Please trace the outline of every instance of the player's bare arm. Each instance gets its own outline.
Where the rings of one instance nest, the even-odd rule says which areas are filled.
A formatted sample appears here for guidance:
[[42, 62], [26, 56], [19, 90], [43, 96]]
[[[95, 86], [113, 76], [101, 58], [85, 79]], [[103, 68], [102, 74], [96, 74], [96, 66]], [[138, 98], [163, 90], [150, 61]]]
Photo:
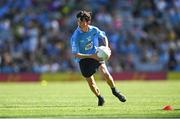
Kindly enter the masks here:
[[103, 60], [96, 55], [98, 54], [86, 54], [78, 53], [73, 55], [77, 58], [91, 58], [95, 59], [99, 61]]
[[105, 35], [103, 41], [106, 47], [109, 47], [109, 44], [108, 39]]

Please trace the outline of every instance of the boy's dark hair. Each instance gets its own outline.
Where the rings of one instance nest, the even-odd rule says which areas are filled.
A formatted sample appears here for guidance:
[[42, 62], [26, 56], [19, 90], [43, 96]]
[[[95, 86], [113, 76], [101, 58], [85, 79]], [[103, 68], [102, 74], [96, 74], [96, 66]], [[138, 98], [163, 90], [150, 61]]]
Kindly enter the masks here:
[[85, 11], [81, 11], [77, 13], [76, 17], [79, 18], [80, 18], [81, 21], [85, 20], [86, 22], [91, 21], [91, 14], [93, 13]]

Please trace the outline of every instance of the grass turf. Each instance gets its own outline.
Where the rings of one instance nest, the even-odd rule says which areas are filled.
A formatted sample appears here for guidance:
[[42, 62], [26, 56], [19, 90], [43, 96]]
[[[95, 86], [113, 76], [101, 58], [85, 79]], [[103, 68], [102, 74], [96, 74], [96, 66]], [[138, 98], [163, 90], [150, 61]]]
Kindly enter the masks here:
[[[180, 117], [180, 81], [126, 81], [116, 82], [117, 87], [122, 90], [127, 97], [127, 102], [123, 103], [119, 102], [119, 100], [112, 95], [110, 89], [107, 84], [103, 81], [96, 82], [102, 94], [106, 100], [105, 106], [101, 107], [97, 107], [97, 99], [91, 92], [85, 80], [80, 82], [54, 82], [48, 83], [44, 82], [40, 83], [0, 83], [0, 117], [8, 118], [12, 117], [19, 118], [40, 118], [44, 117], [51, 118], [107, 118], [120, 118], [125, 117], [129, 118], [134, 117], [152, 117], [150, 118], [159, 117], [159, 118], [166, 117]], [[176, 109], [172, 111], [165, 111], [161, 109], [166, 105], [171, 105]]]

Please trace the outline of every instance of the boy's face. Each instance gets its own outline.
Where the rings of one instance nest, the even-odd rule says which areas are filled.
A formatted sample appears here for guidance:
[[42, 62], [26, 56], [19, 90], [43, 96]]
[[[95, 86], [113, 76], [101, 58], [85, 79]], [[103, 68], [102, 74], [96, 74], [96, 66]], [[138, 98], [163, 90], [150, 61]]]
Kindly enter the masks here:
[[79, 17], [77, 20], [78, 25], [80, 28], [84, 28], [84, 27], [88, 26], [88, 22], [86, 20], [82, 20], [82, 22]]

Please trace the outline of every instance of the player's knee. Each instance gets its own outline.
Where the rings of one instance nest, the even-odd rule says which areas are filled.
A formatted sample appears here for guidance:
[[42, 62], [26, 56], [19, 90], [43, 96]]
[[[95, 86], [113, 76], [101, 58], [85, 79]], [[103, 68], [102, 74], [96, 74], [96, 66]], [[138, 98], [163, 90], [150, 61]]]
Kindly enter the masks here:
[[90, 76], [90, 78], [86, 78], [87, 81], [90, 86], [94, 85], [95, 84], [93, 80], [91, 78]]

